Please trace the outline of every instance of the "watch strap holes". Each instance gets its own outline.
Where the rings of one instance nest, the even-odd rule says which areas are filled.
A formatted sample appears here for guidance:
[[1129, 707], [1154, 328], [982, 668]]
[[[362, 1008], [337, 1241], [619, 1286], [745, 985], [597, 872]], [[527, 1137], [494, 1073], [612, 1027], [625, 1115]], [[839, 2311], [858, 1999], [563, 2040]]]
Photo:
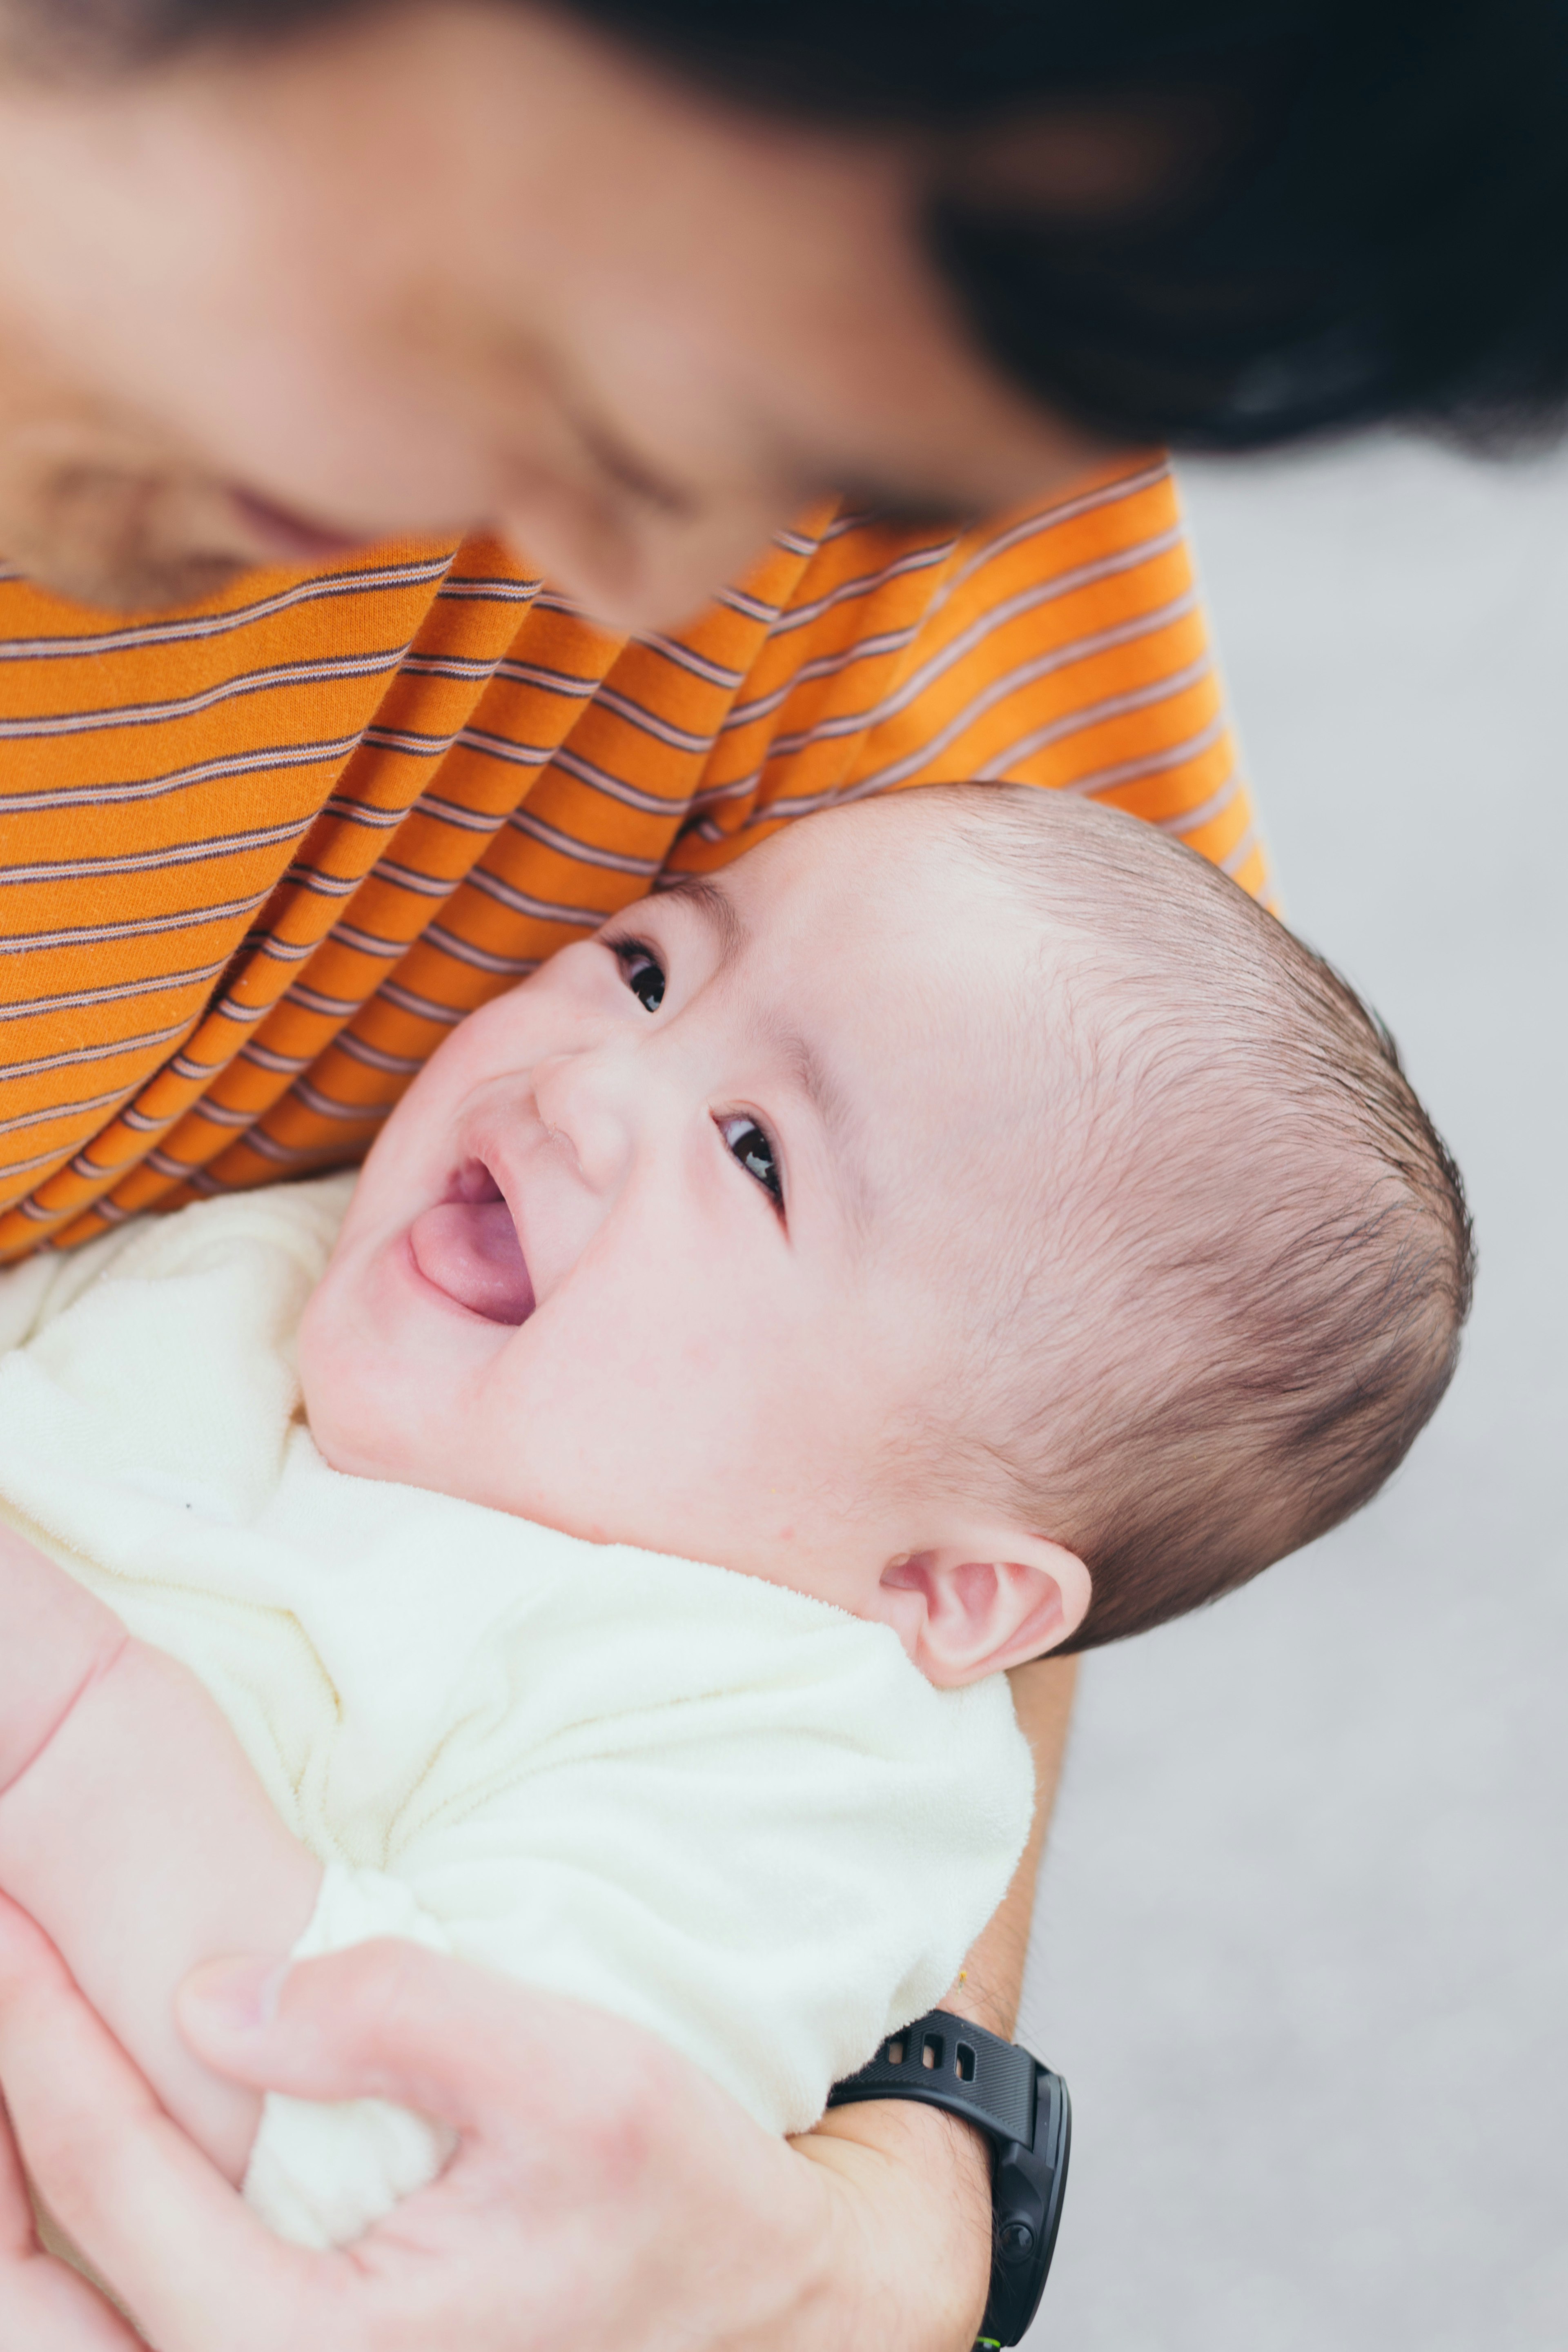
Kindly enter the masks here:
[[[926, 2032], [918, 2043], [919, 2063], [925, 2072], [942, 2072], [947, 2064], [947, 2044], [944, 2035], [935, 2032]], [[953, 2050], [952, 2069], [958, 2080], [967, 2084], [975, 2082], [979, 2059], [975, 2047], [966, 2041], [958, 2040]], [[909, 2039], [900, 2034], [888, 2039], [879, 2054], [883, 2064], [900, 2068], [915, 2054]]]

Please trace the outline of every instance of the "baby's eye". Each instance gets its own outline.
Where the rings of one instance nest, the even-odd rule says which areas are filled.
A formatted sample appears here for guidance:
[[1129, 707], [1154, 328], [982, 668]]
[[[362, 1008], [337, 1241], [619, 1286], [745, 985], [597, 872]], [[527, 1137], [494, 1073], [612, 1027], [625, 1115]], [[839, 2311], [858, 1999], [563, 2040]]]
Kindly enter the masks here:
[[747, 1115], [736, 1114], [717, 1121], [727, 1146], [742, 1167], [767, 1192], [777, 1207], [784, 1205], [782, 1176], [773, 1142], [756, 1120]]
[[666, 975], [654, 955], [637, 941], [623, 940], [615, 943], [613, 950], [620, 962], [626, 983], [646, 1011], [651, 1013], [658, 1011], [662, 1003], [666, 989]]

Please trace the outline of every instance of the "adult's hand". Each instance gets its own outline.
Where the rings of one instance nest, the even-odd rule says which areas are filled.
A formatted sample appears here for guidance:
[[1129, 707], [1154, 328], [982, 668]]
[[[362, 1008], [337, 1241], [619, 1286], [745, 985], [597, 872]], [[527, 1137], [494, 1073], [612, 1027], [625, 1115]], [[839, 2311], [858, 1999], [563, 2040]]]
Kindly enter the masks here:
[[38, 2240], [18, 2153], [4, 2111], [0, 2109], [0, 2343], [27, 2347], [27, 2352], [128, 2352], [136, 2340], [132, 2331], [78, 2273], [46, 2252]]
[[[0, 2084], [31, 2174], [58, 2221], [121, 2296], [156, 2352], [545, 2352], [565, 2339], [596, 2352], [968, 2352], [984, 2303], [989, 2262], [989, 2188], [978, 2142], [934, 2111], [882, 2105], [842, 2109], [795, 2144], [772, 2139], [701, 2074], [655, 2040], [595, 2011], [520, 1989], [407, 1944], [382, 1943], [294, 1968], [278, 1982], [245, 1967], [207, 1969], [186, 1990], [182, 2022], [201, 2056], [239, 2081], [312, 2098], [388, 2097], [448, 2122], [461, 2143], [446, 2173], [349, 2251], [318, 2257], [276, 2242], [164, 2115], [30, 1922], [0, 1903]], [[13, 2157], [0, 2164], [0, 2343], [37, 2352], [123, 2352], [134, 2340], [104, 2303], [37, 2248]]]

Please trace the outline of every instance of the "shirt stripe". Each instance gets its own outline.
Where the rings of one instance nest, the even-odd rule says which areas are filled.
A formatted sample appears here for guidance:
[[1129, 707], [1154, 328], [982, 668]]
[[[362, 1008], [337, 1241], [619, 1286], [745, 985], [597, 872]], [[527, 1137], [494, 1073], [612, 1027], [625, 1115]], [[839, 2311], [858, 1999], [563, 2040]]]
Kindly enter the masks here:
[[780, 824], [839, 801], [930, 782], [994, 779], [1093, 793], [1175, 832], [1257, 892], [1268, 887], [1167, 467], [1148, 458], [1058, 499], [955, 537], [831, 505], [803, 520], [682, 630], [620, 638], [595, 627], [495, 543], [386, 549], [310, 575], [253, 578], [190, 612], [113, 625], [0, 576], [0, 1258], [84, 1240], [130, 1214], [353, 1159], [454, 1023], [659, 880], [715, 869]]

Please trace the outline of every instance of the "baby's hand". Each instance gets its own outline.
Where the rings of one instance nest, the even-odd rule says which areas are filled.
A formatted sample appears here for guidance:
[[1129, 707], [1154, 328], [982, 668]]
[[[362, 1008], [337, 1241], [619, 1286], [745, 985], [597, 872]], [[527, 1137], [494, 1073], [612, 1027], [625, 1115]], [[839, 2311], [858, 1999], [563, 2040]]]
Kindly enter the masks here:
[[0, 1890], [33, 1917], [58, 1948], [83, 1993], [152, 2082], [165, 2109], [235, 2180], [243, 2175], [257, 2126], [259, 2099], [200, 2065], [177, 2032], [173, 1992], [194, 1966], [235, 1949], [286, 1955], [310, 1918], [321, 1883], [321, 1866], [287, 1833], [227, 1723], [184, 1664], [131, 1638], [116, 1617], [24, 1538], [0, 1528]]
[[22, 1778], [48, 1744], [86, 1687], [111, 1666], [129, 1637], [114, 1615], [26, 1539], [0, 1522], [0, 1798]]

